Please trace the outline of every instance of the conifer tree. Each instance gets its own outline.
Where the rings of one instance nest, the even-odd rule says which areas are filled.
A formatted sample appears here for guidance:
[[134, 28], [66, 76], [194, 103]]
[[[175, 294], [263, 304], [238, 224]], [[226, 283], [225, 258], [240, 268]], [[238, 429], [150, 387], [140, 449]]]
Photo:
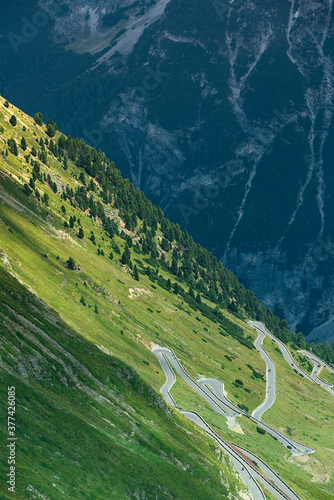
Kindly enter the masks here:
[[27, 148], [27, 146], [26, 141], [24, 137], [22, 137], [21, 142], [21, 147], [24, 152]]
[[168, 240], [164, 237], [163, 236], [161, 243], [161, 247], [165, 252], [166, 250], [166, 252], [170, 250], [170, 244]]
[[151, 269], [148, 265], [145, 270], [145, 274], [150, 277], [151, 275]]
[[70, 258], [67, 261], [67, 265], [68, 269], [72, 270], [75, 269], [75, 262], [73, 258], [72, 257], [68, 257]]
[[89, 191], [93, 191], [94, 193], [95, 189], [95, 185], [93, 179], [91, 178], [89, 183], [88, 188]]
[[12, 154], [14, 154], [16, 157], [18, 154], [18, 150], [16, 142], [14, 138], [9, 138], [7, 142], [10, 150]]
[[79, 178], [80, 182], [84, 185], [86, 185], [85, 177], [83, 172], [81, 172]]
[[78, 238], [83, 239], [84, 237], [84, 232], [82, 226], [80, 226], [79, 229], [78, 234]]
[[43, 118], [42, 113], [38, 112], [38, 114], [37, 112], [34, 119], [37, 125], [41, 126], [43, 123]]
[[54, 137], [57, 129], [56, 123], [55, 125], [52, 121], [53, 120], [49, 120], [47, 124], [46, 132], [47, 134], [50, 138]]
[[136, 265], [134, 266], [133, 275], [135, 280], [138, 281], [139, 281], [139, 276], [137, 267]]
[[32, 191], [27, 183], [25, 183], [23, 189], [24, 194], [29, 197]]
[[177, 275], [178, 271], [178, 268], [177, 261], [173, 258], [171, 266], [171, 270], [172, 274]]
[[89, 238], [94, 245], [96, 245], [96, 241], [95, 236], [93, 231], [91, 231], [91, 234]]
[[121, 260], [124, 265], [129, 265], [131, 256], [129, 247], [128, 246], [126, 242], [125, 246], [124, 251], [122, 255]]

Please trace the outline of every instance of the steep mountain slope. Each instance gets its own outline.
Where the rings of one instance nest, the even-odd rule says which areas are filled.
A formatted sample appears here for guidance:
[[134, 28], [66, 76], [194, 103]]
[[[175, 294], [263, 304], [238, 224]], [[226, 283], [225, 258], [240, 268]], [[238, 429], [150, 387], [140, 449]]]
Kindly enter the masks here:
[[[225, 464], [223, 470], [211, 447], [206, 445], [195, 430], [185, 436], [182, 421], [168, 410], [161, 399], [138, 375], [132, 368], [122, 363], [110, 353], [105, 353], [70, 329], [54, 312], [1, 268], [0, 272], [1, 288], [1, 380], [3, 401], [6, 397], [7, 387], [15, 387], [16, 406], [15, 413], [17, 445], [16, 452], [16, 498], [146, 498], [192, 498], [193, 493], [200, 498], [228, 498], [228, 488], [239, 498], [236, 488], [241, 488], [230, 467]], [[1, 443], [7, 443], [8, 431], [3, 427], [7, 419], [7, 407], [3, 406], [1, 412]], [[7, 490], [8, 484], [1, 480], [1, 498], [13, 498], [13, 492]], [[1, 474], [4, 479], [8, 471], [7, 453], [2, 453]], [[221, 469], [227, 479], [224, 487], [218, 477]], [[202, 475], [204, 470], [210, 484], [203, 482]]]
[[331, 145], [333, 141], [333, 22], [332, 1], [286, 0], [279, 3], [266, 0], [211, 1], [165, 0], [139, 1], [127, 0], [61, 1], [36, 0], [28, 4], [6, 6], [0, 23], [3, 29], [0, 82], [5, 94], [30, 114], [40, 110], [57, 121], [65, 132], [81, 137], [114, 158], [122, 172], [169, 215], [235, 272], [245, 285], [253, 290], [265, 305], [287, 319], [292, 329], [303, 330], [310, 340], [333, 339], [333, 254]]
[[[0, 233], [1, 267], [20, 281], [20, 286], [3, 271], [1, 373], [6, 386], [17, 384], [18, 432], [23, 443], [39, 438], [45, 458], [40, 458], [29, 483], [30, 472], [25, 473], [23, 498], [38, 494], [28, 486], [57, 498], [54, 488], [59, 487], [71, 492], [77, 482], [84, 481], [90, 494], [106, 498], [112, 485], [122, 497], [158, 494], [158, 498], [193, 498], [194, 492], [201, 498], [221, 498], [227, 490], [237, 498], [247, 498], [245, 489], [223, 459], [221, 463], [214, 456], [212, 442], [194, 426], [164, 406], [157, 394], [166, 380], [151, 347], [156, 344], [172, 348], [189, 374], [196, 379], [200, 374], [223, 380], [232, 403], [252, 412], [265, 398], [265, 364], [253, 345], [257, 333], [244, 322], [249, 318], [263, 320], [296, 351], [298, 338], [288, 332], [287, 325], [263, 307], [213, 257], [172, 224], [119, 174], [112, 162], [80, 141], [63, 136], [52, 123], [43, 124], [37, 115], [35, 121], [0, 97], [1, 148]], [[209, 422], [223, 438], [249, 448], [266, 461], [303, 498], [333, 498], [332, 436], [329, 431], [334, 412], [333, 403], [322, 389], [298, 376], [290, 366], [282, 366], [276, 371], [281, 385], [277, 399], [280, 409], [267, 419], [307, 446], [315, 448], [317, 454], [306, 460], [307, 467], [278, 443], [267, 434], [260, 438], [255, 425], [244, 416], [239, 419], [245, 435], [239, 435], [227, 427], [224, 418], [205, 411]], [[78, 438], [77, 429], [85, 429], [87, 441], [82, 441], [77, 457], [70, 453], [72, 463], [65, 466], [74, 474], [73, 482], [56, 472], [50, 487], [50, 473], [46, 470], [57, 450], [65, 456], [70, 446], [65, 439], [55, 443], [55, 434], [61, 432], [59, 421], [66, 410], [74, 416], [67, 420], [72, 441]], [[95, 438], [93, 453], [101, 446], [109, 450], [111, 438], [121, 463], [113, 473], [118, 479], [106, 485], [104, 481], [109, 477], [109, 456], [100, 467], [101, 484], [92, 484], [86, 445]], [[143, 472], [136, 483], [127, 483], [126, 476], [133, 451], [143, 459]], [[55, 433], [41, 428], [38, 435], [30, 434], [30, 414], [21, 404], [43, 425], [50, 422]], [[177, 399], [183, 407], [190, 409], [190, 401], [197, 396], [181, 389]], [[33, 448], [28, 446], [20, 458], [23, 467], [31, 468]], [[322, 347], [328, 361], [333, 362], [333, 349]], [[289, 413], [296, 405], [301, 411], [297, 419]], [[6, 435], [5, 421], [2, 417], [2, 438]], [[203, 404], [194, 399], [194, 410]], [[54, 403], [60, 412], [51, 413]], [[45, 409], [41, 416], [34, 407]], [[129, 451], [123, 454], [121, 447], [126, 445]], [[57, 462], [56, 471], [63, 466]]]

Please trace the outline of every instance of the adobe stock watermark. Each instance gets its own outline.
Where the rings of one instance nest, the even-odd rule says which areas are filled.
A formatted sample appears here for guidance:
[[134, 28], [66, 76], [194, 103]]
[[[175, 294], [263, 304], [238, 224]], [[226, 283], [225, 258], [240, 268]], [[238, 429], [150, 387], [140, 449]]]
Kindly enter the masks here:
[[8, 430], [7, 445], [7, 462], [8, 466], [7, 479], [7, 488], [11, 493], [15, 493], [16, 481], [16, 448], [17, 444], [16, 427], [16, 420], [15, 416], [16, 408], [16, 390], [14, 386], [8, 387], [7, 414], [7, 424]]
[[10, 32], [6, 35], [9, 42], [15, 53], [18, 53], [20, 46], [28, 44], [39, 32], [39, 30], [47, 26], [49, 22], [60, 14], [62, 6], [66, 5], [65, 2], [58, 0], [53, 0], [50, 4], [43, 6], [39, 10], [34, 13], [30, 19], [23, 17], [21, 18], [22, 24], [19, 32]]
[[[146, 73], [142, 80], [141, 84], [133, 88], [132, 93], [132, 98], [140, 100], [145, 100], [151, 92], [157, 89], [164, 79], [168, 77], [170, 73], [162, 70], [158, 62], [154, 70], [151, 66], [145, 66], [145, 71]], [[102, 123], [98, 125], [98, 127], [90, 130], [84, 129], [83, 131], [83, 135], [87, 143], [91, 146], [97, 148], [102, 144], [105, 136], [114, 133], [114, 125], [111, 123]], [[117, 97], [113, 103], [113, 108], [121, 107], [123, 103], [120, 97]]]
[[226, 15], [230, 10], [235, 8], [239, 6], [243, 3], [244, 0], [229, 0], [231, 1], [225, 0], [213, 0], [212, 3], [221, 21], [222, 20], [226, 17]]
[[[199, 215], [204, 210], [209, 207], [210, 202], [218, 197], [222, 191], [226, 189], [231, 179], [238, 173], [246, 169], [252, 165], [254, 161], [254, 154], [249, 154], [234, 161], [230, 161], [219, 168], [218, 178], [211, 185], [198, 187], [194, 194], [190, 205], [185, 203], [180, 203], [178, 208], [184, 220], [185, 224], [190, 224], [191, 218]], [[291, 122], [291, 115], [287, 113], [287, 109], [285, 106], [282, 113], [275, 108], [273, 110], [274, 116], [269, 123], [266, 128], [262, 129], [261, 135], [257, 137], [249, 137], [248, 142], [241, 143], [236, 150], [251, 151], [262, 150], [262, 156], [272, 143], [273, 138], [272, 133], [277, 134], [284, 129], [287, 124]], [[242, 166], [237, 170], [235, 165], [236, 161]]]

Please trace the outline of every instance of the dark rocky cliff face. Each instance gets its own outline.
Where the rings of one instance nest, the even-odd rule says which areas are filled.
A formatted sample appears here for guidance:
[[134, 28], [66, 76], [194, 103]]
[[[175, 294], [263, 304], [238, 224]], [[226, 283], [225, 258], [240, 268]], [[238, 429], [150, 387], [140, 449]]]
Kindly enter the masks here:
[[[196, 239], [215, 253], [264, 304], [287, 318], [292, 328], [308, 334], [308, 340], [334, 339], [334, 243], [331, 238], [334, 229], [333, 118], [334, 77], [333, 68], [333, 1], [287, 0], [278, 3], [271, 0], [155, 0], [149, 1], [76, 0], [60, 2], [41, 0], [26, 7], [25, 18], [36, 27], [29, 32], [25, 22], [8, 6], [3, 20], [2, 57], [8, 68], [0, 77], [4, 95], [30, 113], [40, 111], [54, 119], [71, 135], [84, 137], [87, 142], [111, 156], [125, 175]], [[26, 41], [7, 36], [12, 32]], [[42, 24], [42, 12], [47, 16]]]

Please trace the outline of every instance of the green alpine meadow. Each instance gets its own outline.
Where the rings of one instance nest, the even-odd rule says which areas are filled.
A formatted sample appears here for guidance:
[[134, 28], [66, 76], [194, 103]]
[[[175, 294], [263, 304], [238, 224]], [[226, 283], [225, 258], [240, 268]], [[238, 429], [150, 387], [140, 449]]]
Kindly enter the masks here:
[[[302, 334], [290, 333], [288, 324], [262, 305], [217, 258], [171, 221], [119, 172], [112, 159], [80, 139], [62, 134], [55, 123], [38, 113], [32, 118], [0, 96], [0, 462], [0, 497], [6, 499], [174, 499], [185, 500], [244, 499], [334, 500], [334, 406], [333, 381], [334, 346], [329, 344], [308, 344]], [[251, 413], [265, 402], [272, 388], [268, 382], [275, 369], [275, 400], [256, 422]], [[263, 352], [255, 345], [258, 333], [251, 321], [271, 332], [263, 340]], [[170, 374], [175, 380], [167, 390], [175, 404], [170, 404], [161, 390]], [[164, 353], [164, 365], [156, 354], [157, 347], [175, 354], [178, 366]], [[196, 422], [195, 415], [210, 427], [210, 432]], [[206, 380], [206, 399], [198, 381]], [[317, 356], [316, 364], [299, 350]], [[220, 393], [216, 388], [218, 380], [225, 385]], [[313, 373], [319, 369], [320, 384]], [[299, 445], [308, 451], [295, 451]], [[235, 415], [228, 415], [227, 406]]]

